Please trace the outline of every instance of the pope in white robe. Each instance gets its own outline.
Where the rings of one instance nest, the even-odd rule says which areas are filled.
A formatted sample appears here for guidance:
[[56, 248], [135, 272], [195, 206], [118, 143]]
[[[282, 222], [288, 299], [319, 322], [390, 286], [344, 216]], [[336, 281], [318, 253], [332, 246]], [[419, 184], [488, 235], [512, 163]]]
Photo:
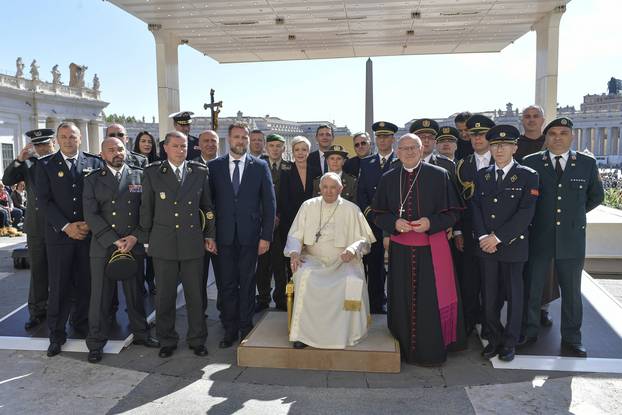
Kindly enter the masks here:
[[376, 242], [373, 233], [357, 205], [339, 197], [342, 187], [340, 177], [334, 173], [327, 173], [321, 178], [320, 187], [321, 196], [304, 201], [291, 226], [284, 251], [285, 256], [290, 257], [295, 290], [293, 310], [289, 340], [294, 342], [294, 348], [312, 347], [330, 349], [342, 349], [356, 344], [366, 336], [370, 320], [368, 292], [365, 280], [362, 258], [369, 251], [371, 243]]

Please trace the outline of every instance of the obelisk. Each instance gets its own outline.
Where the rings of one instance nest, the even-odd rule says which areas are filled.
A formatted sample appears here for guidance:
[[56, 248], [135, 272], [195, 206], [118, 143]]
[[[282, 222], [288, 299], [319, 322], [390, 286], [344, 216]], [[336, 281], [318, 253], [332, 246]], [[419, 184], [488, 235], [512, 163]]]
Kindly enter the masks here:
[[373, 138], [372, 126], [374, 118], [373, 111], [373, 63], [370, 57], [366, 62], [366, 82], [365, 105], [365, 131]]

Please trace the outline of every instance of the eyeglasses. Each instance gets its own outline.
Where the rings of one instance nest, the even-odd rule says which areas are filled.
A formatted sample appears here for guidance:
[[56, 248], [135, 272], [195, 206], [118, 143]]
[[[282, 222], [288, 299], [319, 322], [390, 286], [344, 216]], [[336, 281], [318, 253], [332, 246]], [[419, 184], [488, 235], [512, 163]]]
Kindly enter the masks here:
[[358, 148], [363, 146], [367, 146], [368, 144], [368, 143], [364, 141], [364, 142], [355, 143], [354, 146], [356, 148]]
[[419, 147], [417, 146], [406, 146], [402, 147], [398, 147], [398, 150], [406, 152], [415, 151], [419, 149]]
[[122, 138], [125, 137], [126, 134], [122, 132], [118, 132], [114, 133], [110, 133], [109, 132], [108, 137]]

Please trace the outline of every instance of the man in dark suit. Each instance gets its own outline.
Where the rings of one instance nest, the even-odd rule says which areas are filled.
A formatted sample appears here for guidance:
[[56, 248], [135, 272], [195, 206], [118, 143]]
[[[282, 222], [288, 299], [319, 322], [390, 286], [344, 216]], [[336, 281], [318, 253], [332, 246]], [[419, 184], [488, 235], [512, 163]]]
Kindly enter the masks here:
[[39, 158], [44, 157], [54, 152], [54, 129], [38, 129], [25, 132], [32, 142], [25, 146], [14, 161], [6, 167], [1, 181], [8, 186], [14, 185], [21, 181], [25, 181], [28, 198], [28, 212], [25, 218], [24, 229], [26, 233], [31, 274], [28, 301], [29, 319], [25, 324], [25, 329], [29, 330], [37, 326], [45, 319], [47, 312], [48, 290], [48, 272], [47, 253], [44, 236], [45, 228], [45, 210], [41, 206], [36, 190], [36, 169]]
[[371, 141], [368, 132], [358, 132], [353, 135], [353, 144], [356, 156], [348, 159], [345, 163], [342, 170], [358, 179], [360, 167], [361, 160], [370, 155], [371, 151]]
[[[255, 312], [259, 312], [269, 307], [271, 299], [270, 293], [272, 276], [274, 275], [275, 287], [272, 293], [272, 297], [278, 310], [287, 311], [286, 305], [285, 289], [287, 282], [287, 276], [283, 251], [283, 245], [281, 241], [278, 219], [275, 219], [275, 226], [273, 238], [269, 251], [264, 254], [259, 256], [257, 266], [256, 277], [258, 294], [256, 299]], [[278, 134], [269, 134], [266, 138], [266, 146], [267, 154], [261, 158], [269, 164], [277, 205], [280, 200], [280, 178], [282, 172], [291, 170], [293, 163], [282, 159], [282, 156], [285, 149], [285, 138]]]
[[457, 147], [455, 156], [456, 162], [465, 158], [474, 152], [470, 138], [469, 130], [466, 124], [468, 119], [473, 115], [469, 112], [461, 112], [455, 116], [454, 121], [455, 126], [460, 133], [460, 139], [457, 143]]
[[40, 208], [45, 209], [46, 219], [45, 239], [48, 257], [49, 294], [47, 319], [50, 343], [47, 353], [50, 357], [59, 354], [66, 339], [65, 327], [73, 303], [72, 320], [74, 329], [78, 335], [86, 335], [88, 328], [88, 312], [90, 293], [90, 276], [89, 255], [90, 229], [84, 220], [82, 204], [83, 181], [84, 175], [102, 166], [102, 161], [99, 157], [79, 150], [81, 139], [80, 131], [73, 123], [65, 122], [58, 127], [57, 138], [60, 150], [41, 159], [37, 168], [36, 193], [41, 204]]
[[320, 176], [328, 171], [327, 161], [323, 153], [328, 150], [333, 143], [334, 139], [334, 134], [332, 126], [326, 124], [322, 124], [317, 127], [315, 136], [319, 149], [310, 153], [307, 162], [308, 167], [312, 174], [313, 178]]
[[548, 279], [550, 268], [554, 267], [559, 282], [562, 303], [561, 322], [562, 353], [585, 358], [588, 352], [582, 344], [581, 334], [582, 316], [581, 278], [585, 255], [585, 243], [586, 213], [598, 206], [604, 199], [604, 191], [595, 158], [570, 150], [573, 138], [572, 129], [573, 123], [569, 118], [561, 117], [550, 122], [544, 130], [548, 149], [528, 156], [524, 160], [524, 164], [536, 170], [540, 176], [540, 196], [537, 203], [530, 237], [529, 256], [526, 273], [526, 292], [528, 296], [523, 326], [524, 330], [524, 346], [537, 341], [540, 322], [540, 310], [543, 287]]
[[488, 335], [483, 314], [483, 295], [481, 291], [481, 271], [480, 260], [477, 254], [478, 242], [474, 235], [471, 199], [475, 192], [475, 179], [478, 171], [485, 168], [494, 163], [489, 147], [488, 141], [485, 137], [487, 132], [495, 125], [493, 121], [487, 117], [477, 114], [470, 117], [466, 124], [472, 144], [473, 153], [458, 161], [456, 172], [458, 184], [458, 189], [466, 208], [462, 213], [459, 223], [459, 231], [454, 232], [454, 242], [457, 250], [463, 254], [458, 256], [457, 265], [465, 319], [465, 327], [467, 336], [473, 331], [477, 323], [482, 323], [482, 335]]
[[[485, 300], [484, 304], [489, 343], [482, 352], [483, 356], [489, 359], [499, 354], [499, 360], [510, 361], [514, 359], [515, 347], [520, 335], [523, 303], [523, 266], [528, 257], [528, 229], [534, 214], [538, 192], [538, 175], [534, 170], [520, 165], [513, 160], [513, 155], [517, 149], [516, 143], [520, 134], [513, 125], [498, 125], [487, 131], [486, 138], [489, 142], [495, 164], [478, 171], [476, 177], [476, 191], [472, 200], [473, 220], [475, 235], [479, 242], [478, 251], [482, 264]], [[507, 321], [504, 328], [500, 320], [500, 305], [507, 299]], [[498, 289], [501, 283], [504, 289]]]
[[[193, 160], [206, 166], [212, 160], [218, 156], [219, 140], [218, 134], [212, 130], [205, 130], [199, 134], [198, 139], [201, 154]], [[201, 291], [202, 296], [203, 312], [207, 317], [206, 310], [208, 305], [207, 288], [209, 277], [209, 266], [211, 261], [213, 269], [215, 281], [217, 289], [217, 310], [221, 311], [220, 281], [218, 276], [217, 265], [218, 256], [208, 251], [206, 251], [204, 256], [203, 279], [203, 285], [205, 288]]]
[[148, 250], [153, 259], [154, 264], [157, 290], [156, 299], [156, 334], [162, 346], [159, 353], [162, 358], [170, 357], [176, 349], [179, 337], [175, 329], [176, 301], [178, 280], [182, 283], [186, 303], [188, 326], [186, 341], [196, 356], [205, 356], [208, 352], [205, 346], [207, 332], [202, 303], [204, 251], [215, 252], [215, 241], [214, 216], [207, 167], [201, 163], [186, 160], [188, 140], [184, 134], [174, 130], [166, 135], [164, 145], [168, 159], [150, 164], [144, 171], [142, 201], [140, 213], [140, 226], [148, 235]]
[[386, 301], [385, 288], [386, 272], [384, 262], [383, 232], [368, 216], [371, 211], [370, 207], [378, 184], [382, 175], [391, 169], [391, 165], [397, 158], [393, 151], [394, 135], [398, 130], [398, 126], [389, 122], [379, 121], [371, 125], [375, 135], [378, 153], [361, 160], [357, 192], [357, 204], [367, 218], [376, 240], [371, 247], [370, 253], [364, 257], [370, 303], [370, 312], [376, 314], [386, 314], [385, 305]]
[[[187, 137], [188, 141], [187, 156], [186, 160], [195, 160], [201, 153], [198, 142], [198, 138], [190, 134], [192, 123], [193, 122], [192, 117], [194, 113], [190, 111], [180, 111], [169, 115], [169, 118], [173, 119], [175, 130], [182, 133]], [[164, 141], [163, 140], [159, 142], [160, 151], [160, 160], [167, 160], [167, 157], [164, 146]]]
[[231, 347], [239, 335], [243, 338], [252, 330], [255, 301], [255, 272], [258, 255], [262, 255], [268, 251], [273, 238], [276, 204], [270, 170], [266, 162], [248, 154], [249, 131], [247, 124], [240, 122], [233, 122], [228, 129], [229, 154], [209, 162], [210, 182], [215, 201], [218, 256], [222, 292], [223, 320], [225, 335], [218, 347], [225, 348]]
[[144, 155], [130, 150], [131, 146], [128, 146], [129, 138], [126, 130], [124, 126], [120, 124], [114, 123], [109, 125], [108, 125], [105, 131], [105, 137], [112, 137], [120, 139], [123, 143], [126, 149], [126, 153], [125, 160], [126, 164], [132, 167], [137, 167], [144, 168], [148, 163], [148, 159]]
[[149, 347], [159, 347], [159, 342], [150, 336], [142, 296], [138, 289], [139, 275], [143, 274], [145, 252], [143, 244], [137, 242], [142, 231], [138, 224], [142, 190], [142, 169], [125, 164], [126, 147], [119, 138], [109, 137], [102, 142], [101, 156], [107, 166], [93, 171], [85, 178], [83, 196], [84, 217], [92, 232], [90, 249], [91, 293], [89, 311], [89, 332], [86, 342], [89, 349], [88, 362], [95, 363], [101, 361], [104, 347], [107, 341], [110, 323], [109, 313], [116, 282], [107, 278], [104, 271], [113, 251], [131, 253], [138, 264], [138, 270], [134, 278], [122, 281], [131, 331], [134, 336], [133, 344], [140, 344]]

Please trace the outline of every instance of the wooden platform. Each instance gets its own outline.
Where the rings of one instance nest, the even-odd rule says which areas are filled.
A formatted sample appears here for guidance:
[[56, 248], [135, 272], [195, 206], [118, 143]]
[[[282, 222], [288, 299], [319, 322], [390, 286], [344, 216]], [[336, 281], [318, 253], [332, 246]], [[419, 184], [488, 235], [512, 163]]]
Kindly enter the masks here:
[[287, 312], [267, 312], [262, 319], [258, 322], [253, 330], [241, 343], [237, 350], [237, 358], [238, 366], [249, 367], [301, 369], [343, 371], [375, 372], [382, 373], [398, 373], [400, 369], [400, 352], [398, 342], [392, 337], [387, 328], [386, 315], [372, 315], [372, 324], [366, 338], [358, 345], [341, 350], [308, 348], [295, 350], [288, 340], [287, 329]]

